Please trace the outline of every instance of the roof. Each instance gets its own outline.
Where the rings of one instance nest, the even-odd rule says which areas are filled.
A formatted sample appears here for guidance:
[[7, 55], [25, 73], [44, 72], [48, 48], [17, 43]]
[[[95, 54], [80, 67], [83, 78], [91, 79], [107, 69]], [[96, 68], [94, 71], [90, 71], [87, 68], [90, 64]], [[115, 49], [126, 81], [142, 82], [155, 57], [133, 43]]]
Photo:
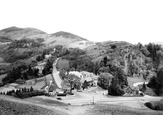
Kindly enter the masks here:
[[84, 78], [79, 81], [82, 83], [84, 83], [84, 81], [90, 82], [94, 80], [90, 77], [86, 77], [88, 78]]
[[76, 71], [70, 71], [69, 74], [71, 74], [75, 75], [80, 78], [84, 77], [83, 76], [80, 72]]
[[14, 87], [17, 86], [19, 85], [15, 83], [10, 83], [12, 84], [8, 85]]

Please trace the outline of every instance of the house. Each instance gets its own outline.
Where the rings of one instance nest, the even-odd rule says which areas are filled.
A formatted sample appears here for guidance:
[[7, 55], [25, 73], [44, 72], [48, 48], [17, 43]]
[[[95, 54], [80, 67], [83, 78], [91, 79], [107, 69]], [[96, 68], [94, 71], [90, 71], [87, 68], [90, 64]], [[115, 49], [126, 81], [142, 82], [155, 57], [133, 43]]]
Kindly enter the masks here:
[[11, 83], [10, 82], [9, 87], [14, 87], [14, 88], [18, 87], [19, 84], [15, 83]]
[[16, 80], [16, 83], [20, 84], [24, 84], [25, 82], [26, 81], [20, 78]]
[[56, 87], [54, 85], [50, 85], [49, 87], [48, 85], [47, 91], [48, 89], [48, 93], [52, 96], [55, 96], [56, 94]]
[[39, 73], [42, 74], [42, 70], [43, 70], [46, 63], [44, 62], [42, 63], [40, 63], [36, 66], [34, 67], [39, 69]]
[[49, 54], [45, 55], [45, 59], [49, 59], [52, 55], [51, 54], [47, 55]]
[[132, 86], [127, 86], [129, 87], [124, 88], [125, 93], [124, 96], [138, 96], [140, 93], [139, 88], [136, 88]]
[[86, 71], [81, 71], [83, 72], [79, 72], [83, 75], [83, 78], [92, 77], [93, 75], [94, 74]]
[[88, 86], [93, 86], [94, 84], [94, 82], [92, 78], [90, 77], [86, 77], [88, 78], [84, 78], [79, 81], [83, 84], [86, 82]]

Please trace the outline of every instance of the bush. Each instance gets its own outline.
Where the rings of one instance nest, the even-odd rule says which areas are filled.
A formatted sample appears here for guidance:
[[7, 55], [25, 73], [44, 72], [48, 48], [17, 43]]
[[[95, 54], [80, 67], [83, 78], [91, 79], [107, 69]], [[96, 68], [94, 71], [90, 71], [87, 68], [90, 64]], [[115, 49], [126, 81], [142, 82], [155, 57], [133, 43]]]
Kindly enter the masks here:
[[145, 107], [146, 106], [151, 109], [154, 110], [162, 110], [163, 112], [163, 105], [162, 100], [158, 102], [149, 102], [145, 103]]
[[149, 108], [153, 110], [155, 110], [155, 108], [153, 104], [149, 102], [145, 103], [145, 107], [146, 106]]
[[33, 90], [32, 86], [30, 89], [23, 88], [22, 90], [17, 90], [16, 92], [12, 91], [8, 92], [7, 95], [9, 95], [19, 98], [23, 99], [21, 98], [26, 98], [30, 97], [43, 95], [48, 96], [49, 96], [49, 94], [45, 92], [36, 90]]

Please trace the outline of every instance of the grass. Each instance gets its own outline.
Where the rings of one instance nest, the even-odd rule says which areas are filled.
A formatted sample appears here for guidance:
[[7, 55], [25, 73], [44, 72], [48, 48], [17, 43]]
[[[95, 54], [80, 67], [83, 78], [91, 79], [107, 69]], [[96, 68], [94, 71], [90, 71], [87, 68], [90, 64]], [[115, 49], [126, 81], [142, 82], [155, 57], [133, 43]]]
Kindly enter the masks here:
[[[163, 112], [159, 111], [154, 111], [147, 108], [141, 109], [136, 109], [129, 107], [117, 105], [105, 104], [90, 105], [74, 106], [69, 105], [53, 100], [55, 99], [50, 99], [50, 97], [45, 98], [37, 97], [30, 98], [21, 100], [19, 99], [14, 98], [6, 96], [10, 99], [6, 99], [5, 101], [5, 97], [1, 97], [0, 100], [0, 115], [46, 115], [63, 115], [67, 114], [72, 115], [143, 115], [162, 115], [163, 113]], [[12, 100], [14, 101], [9, 101]]]
[[129, 77], [127, 78], [128, 82], [129, 85], [133, 85], [135, 83], [139, 82], [143, 82], [145, 80], [143, 78], [139, 77]]
[[14, 102], [6, 100], [0, 100], [0, 115], [64, 115], [64, 113], [60, 111], [53, 109], [54, 110], [45, 108], [38, 106], [34, 105], [27, 103], [29, 104], [24, 103]]
[[[61, 102], [54, 100], [54, 99], [54, 97], [49, 97], [41, 98], [43, 96], [36, 96], [38, 97], [34, 97], [26, 99], [24, 100], [34, 103], [41, 104], [49, 106], [66, 106], [68, 105]], [[53, 98], [52, 100], [51, 98], [52, 98]]]
[[93, 109], [91, 109], [86, 112], [87, 114], [88, 115], [143, 115], [141, 114], [146, 115], [162, 115], [163, 113], [163, 112], [159, 112], [153, 111], [146, 109], [148, 110], [135, 109], [128, 107], [116, 105], [110, 105], [106, 104], [108, 105], [95, 105]]
[[31, 86], [36, 90], [40, 90], [44, 85], [45, 84], [44, 81], [39, 81], [41, 82], [36, 82], [38, 83], [31, 85], [33, 84], [29, 85], [25, 84], [21, 85], [19, 85], [20, 88], [27, 87], [25, 88], [30, 88]]
[[60, 71], [60, 69], [68, 68], [69, 66], [69, 61], [65, 59], [59, 59], [58, 64], [57, 62], [57, 67]]

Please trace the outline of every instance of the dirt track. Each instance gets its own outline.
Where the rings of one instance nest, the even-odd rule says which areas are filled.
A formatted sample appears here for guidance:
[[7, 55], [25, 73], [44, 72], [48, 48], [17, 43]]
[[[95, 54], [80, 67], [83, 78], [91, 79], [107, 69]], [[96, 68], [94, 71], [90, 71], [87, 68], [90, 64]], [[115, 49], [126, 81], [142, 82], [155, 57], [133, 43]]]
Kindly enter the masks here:
[[56, 65], [59, 59], [58, 57], [53, 64], [53, 70], [52, 74], [54, 79], [56, 83], [59, 88], [63, 88], [62, 87], [61, 85], [62, 81], [59, 75], [58, 76], [58, 72], [56, 66]]

